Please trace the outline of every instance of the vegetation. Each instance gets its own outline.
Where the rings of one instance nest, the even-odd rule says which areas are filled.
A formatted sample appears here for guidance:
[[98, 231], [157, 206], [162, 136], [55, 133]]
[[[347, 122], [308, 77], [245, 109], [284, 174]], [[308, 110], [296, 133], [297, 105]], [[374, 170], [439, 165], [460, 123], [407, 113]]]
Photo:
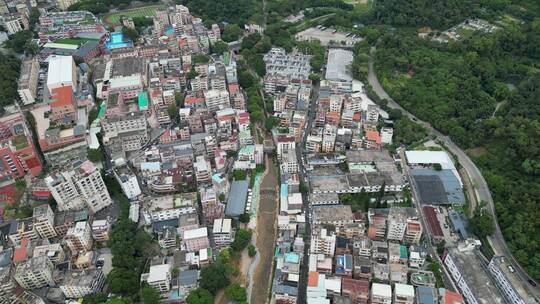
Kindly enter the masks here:
[[253, 244], [249, 244], [251, 245], [248, 245], [248, 254], [250, 257], [254, 257], [255, 256], [257, 252], [256, 248]]
[[236, 24], [231, 24], [226, 26], [221, 36], [222, 40], [226, 42], [231, 42], [236, 41], [240, 38], [243, 33], [243, 30]]
[[208, 55], [202, 53], [198, 53], [193, 55], [193, 63], [196, 64], [206, 64], [209, 62], [210, 58]]
[[218, 261], [217, 263], [214, 263], [202, 269], [201, 272], [200, 287], [208, 291], [214, 295], [218, 292], [217, 291], [229, 285], [230, 280], [229, 277], [232, 271], [231, 266], [227, 265]]
[[227, 51], [228, 49], [228, 44], [222, 41], [218, 41], [211, 45], [211, 53], [217, 54], [221, 54]]
[[146, 283], [145, 283], [141, 291], [141, 298], [143, 303], [146, 304], [155, 304], [159, 303], [160, 296], [158, 291], [153, 288]]
[[233, 176], [234, 180], [245, 180], [247, 176], [247, 174], [245, 170], [236, 170], [233, 172]]
[[87, 151], [87, 156], [88, 160], [93, 161], [91, 162], [97, 163], [102, 162], [104, 159], [102, 150], [98, 148], [99, 149], [90, 149], [90, 147]]
[[474, 216], [470, 220], [470, 228], [479, 238], [484, 239], [487, 237], [492, 235], [494, 231], [493, 218], [491, 214], [485, 209], [485, 203], [483, 203], [475, 209]]
[[206, 24], [210, 24], [214, 23], [223, 22], [240, 25], [252, 23], [260, 23], [262, 19], [262, 2], [255, 0], [223, 0], [219, 1], [207, 0], [193, 0], [189, 1], [185, 0], [181, 0], [180, 3], [187, 5], [191, 13], [203, 19]]
[[17, 90], [17, 81], [19, 76], [20, 66], [20, 61], [13, 56], [5, 55], [0, 53], [0, 106], [5, 106], [13, 103], [18, 95]]
[[225, 294], [228, 300], [236, 302], [234, 303], [247, 303], [247, 298], [246, 289], [238, 284], [239, 283], [235, 283], [228, 286], [225, 290]]
[[36, 54], [39, 48], [32, 40], [33, 35], [31, 31], [24, 30], [16, 33], [10, 36], [9, 39], [4, 44], [5, 47], [11, 49], [17, 53], [23, 53]]
[[198, 288], [190, 292], [186, 300], [188, 304], [213, 304], [214, 302], [214, 296], [207, 290], [202, 288]]
[[139, 36], [139, 32], [135, 29], [129, 27], [123, 26], [122, 28], [122, 32], [124, 36], [125, 37], [134, 42], [134, 43], [138, 41]]
[[239, 220], [241, 223], [245, 223], [245, 224], [250, 222], [250, 215], [248, 213], [244, 213], [239, 216]]
[[[443, 29], [461, 22], [468, 17], [481, 17], [493, 23], [500, 21], [500, 16], [507, 15], [520, 22], [506, 22], [494, 33], [473, 33], [459, 40], [440, 43], [417, 37], [417, 31], [399, 27], [396, 31], [384, 31], [377, 45], [376, 67], [379, 80], [394, 99], [421, 119], [427, 121], [443, 133], [447, 134], [464, 149], [480, 148], [482, 153], [473, 154], [473, 159], [480, 167], [492, 192], [501, 229], [510, 248], [518, 260], [534, 278], [540, 279], [540, 222], [536, 220], [540, 215], [539, 205], [540, 183], [540, 149], [534, 143], [540, 141], [540, 107], [538, 102], [540, 95], [540, 12], [535, 2], [529, 0], [513, 1], [427, 1], [417, 0], [410, 2], [386, 0], [376, 2], [372, 22], [389, 22], [399, 26], [431, 26]], [[481, 211], [470, 223], [480, 236], [490, 233], [488, 213]], [[396, 135], [401, 129], [398, 121], [395, 126]], [[416, 132], [408, 130], [408, 137]]]
[[247, 229], [240, 229], [236, 232], [234, 240], [231, 244], [230, 246], [233, 251], [240, 252], [246, 248], [251, 241], [252, 233], [252, 231]]

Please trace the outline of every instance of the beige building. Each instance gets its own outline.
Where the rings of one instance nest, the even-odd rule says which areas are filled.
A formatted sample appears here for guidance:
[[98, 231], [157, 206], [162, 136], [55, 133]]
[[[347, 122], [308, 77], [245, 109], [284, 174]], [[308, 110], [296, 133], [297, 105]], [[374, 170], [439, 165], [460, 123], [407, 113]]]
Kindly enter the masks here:
[[57, 234], [54, 228], [54, 213], [49, 205], [45, 204], [47, 205], [42, 205], [34, 208], [33, 213], [33, 222], [34, 228], [37, 232], [41, 238], [48, 239], [57, 236]]
[[39, 257], [34, 257], [20, 263], [15, 266], [14, 279], [18, 282], [20, 286], [26, 289], [35, 289], [54, 284], [52, 276], [53, 274], [54, 266], [52, 262], [45, 256], [41, 256]]
[[18, 91], [20, 98], [24, 105], [32, 104], [36, 101], [37, 95], [37, 87], [39, 72], [39, 64], [36, 58], [22, 61], [20, 74], [18, 82]]
[[69, 299], [76, 299], [81, 298], [87, 295], [96, 293], [101, 291], [105, 283], [105, 277], [101, 269], [90, 269], [86, 270], [70, 270], [65, 272], [63, 281], [58, 285], [64, 294], [65, 297]]
[[92, 231], [90, 226], [88, 222], [82, 221], [84, 222], [77, 222], [73, 228], [69, 228], [64, 239], [67, 245], [70, 249], [73, 255], [77, 254], [81, 252], [85, 252], [92, 249]]

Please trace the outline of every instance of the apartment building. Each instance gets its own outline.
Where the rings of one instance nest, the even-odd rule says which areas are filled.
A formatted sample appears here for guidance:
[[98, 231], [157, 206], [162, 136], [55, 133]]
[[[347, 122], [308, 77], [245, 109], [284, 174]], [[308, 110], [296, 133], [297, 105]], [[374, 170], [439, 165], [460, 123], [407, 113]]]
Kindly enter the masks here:
[[10, 232], [8, 238], [12, 244], [17, 246], [21, 244], [22, 240], [26, 239], [32, 241], [37, 240], [39, 237], [36, 231], [33, 226], [33, 218], [27, 218], [19, 220], [12, 221], [10, 225]]
[[323, 254], [329, 256], [333, 256], [335, 251], [336, 243], [336, 235], [328, 233], [327, 229], [323, 228], [319, 230], [319, 233], [315, 232], [312, 238], [312, 243], [309, 251], [313, 254]]
[[51, 286], [54, 284], [53, 279], [53, 274], [54, 266], [47, 256], [40, 256], [38, 257], [34, 257], [27, 260], [21, 262], [15, 265], [14, 278], [20, 286], [26, 289], [35, 289], [43, 287], [48, 285]]
[[69, 228], [64, 239], [68, 247], [74, 255], [75, 255], [81, 252], [85, 252], [92, 249], [92, 230], [88, 222], [84, 221], [82, 222], [77, 222], [73, 228]]
[[229, 108], [230, 106], [229, 94], [227, 90], [222, 90], [213, 89], [204, 91], [204, 96], [206, 105], [209, 112], [215, 112], [222, 109]]
[[99, 170], [95, 166], [91, 161], [86, 161], [75, 168], [75, 173], [73, 176], [78, 190], [80, 194], [85, 200], [87, 205], [92, 213], [99, 211], [113, 203], [104, 182]]
[[150, 266], [149, 273], [146, 273], [141, 276], [141, 281], [146, 281], [149, 285], [155, 289], [160, 292], [168, 292], [171, 288], [171, 265], [167, 264], [161, 264], [159, 265], [154, 265]]
[[407, 212], [405, 208], [394, 207], [390, 209], [387, 222], [388, 223], [387, 236], [387, 240], [402, 241], [407, 227]]
[[58, 284], [59, 288], [67, 299], [78, 299], [88, 295], [96, 293], [101, 291], [105, 284], [105, 277], [101, 269], [93, 269], [77, 270], [73, 269], [67, 271], [63, 274], [63, 278], [62, 282]]
[[56, 230], [54, 228], [54, 213], [50, 206], [48, 204], [35, 207], [33, 211], [33, 224], [34, 228], [37, 232], [41, 238], [48, 239], [57, 236]]
[[43, 242], [43, 244], [38, 246], [34, 247], [33, 253], [33, 257], [45, 256], [49, 258], [54, 265], [56, 265], [64, 262], [66, 257], [65, 251], [60, 243], [56, 243], [50, 244]]
[[37, 97], [37, 87], [39, 72], [40, 67], [37, 58], [29, 59], [22, 62], [18, 84], [18, 93], [21, 100], [24, 105], [31, 104], [35, 102]]
[[208, 232], [207, 227], [203, 227], [198, 229], [188, 230], [183, 233], [182, 240], [182, 244], [186, 251], [191, 252], [200, 251], [198, 250], [204, 249], [209, 247]]
[[396, 304], [414, 304], [415, 302], [415, 290], [413, 286], [409, 285], [396, 283], [394, 286], [394, 298], [393, 303]]
[[18, 12], [14, 13], [9, 13], [2, 16], [2, 22], [4, 27], [7, 31], [9, 35], [12, 35], [18, 32], [29, 28], [29, 22], [27, 16]]
[[353, 217], [350, 205], [324, 205], [322, 206], [316, 206], [312, 208], [313, 218], [313, 226], [324, 225], [332, 225], [337, 227], [341, 227], [350, 224], [354, 223]]
[[94, 220], [91, 227], [92, 233], [92, 237], [95, 241], [100, 242], [104, 242], [108, 240], [109, 240], [109, 233], [111, 228], [111, 224], [108, 220], [104, 219], [105, 220]]
[[50, 122], [55, 124], [62, 125], [70, 125], [74, 124], [77, 120], [77, 106], [74, 99], [72, 87], [70, 86], [62, 86], [51, 89], [50, 104], [51, 111], [49, 117]]
[[371, 288], [371, 292], [370, 296], [372, 304], [391, 304], [392, 302], [392, 289], [390, 285], [377, 283], [373, 283]]
[[419, 244], [420, 242], [423, 230], [422, 226], [419, 220], [415, 219], [407, 219], [407, 221], [406, 230], [404, 235], [403, 242], [407, 244]]
[[210, 181], [212, 175], [212, 171], [210, 161], [206, 160], [204, 156], [201, 155], [196, 157], [196, 162], [194, 163], [195, 175], [198, 183], [199, 182], [206, 182]]
[[225, 247], [229, 245], [232, 241], [232, 219], [215, 219], [213, 226], [213, 236], [215, 244], [219, 247]]
[[107, 113], [105, 117], [99, 121], [103, 129], [103, 143], [108, 147], [113, 158], [125, 155], [125, 152], [137, 151], [141, 149], [143, 145], [147, 142], [149, 134], [147, 129], [148, 127], [146, 115], [144, 112], [137, 112], [123, 113]]

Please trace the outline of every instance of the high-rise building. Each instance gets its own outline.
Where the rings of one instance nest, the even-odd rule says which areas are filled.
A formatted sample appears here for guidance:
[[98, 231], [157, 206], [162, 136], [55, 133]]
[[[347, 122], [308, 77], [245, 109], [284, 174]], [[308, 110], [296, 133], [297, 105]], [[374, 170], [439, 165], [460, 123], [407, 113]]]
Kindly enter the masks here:
[[49, 205], [42, 205], [34, 208], [33, 213], [33, 224], [34, 228], [40, 236], [42, 238], [51, 238], [57, 236], [57, 234], [54, 228], [54, 213]]
[[39, 72], [39, 63], [35, 57], [34, 59], [24, 60], [21, 66], [20, 74], [18, 82], [18, 92], [22, 102], [26, 105], [34, 103], [37, 96], [37, 87]]
[[16, 264], [14, 274], [14, 279], [18, 282], [20, 286], [26, 289], [35, 289], [43, 287], [47, 285], [51, 285], [54, 284], [52, 274], [53, 274], [54, 266], [47, 256], [41, 256], [37, 257], [34, 257], [22, 262]]
[[69, 228], [64, 239], [67, 245], [70, 249], [73, 254], [76, 254], [80, 252], [86, 252], [92, 248], [92, 230], [88, 222], [85, 221], [81, 222], [77, 222], [73, 228]]
[[48, 187], [56, 201], [61, 211], [72, 210], [79, 210], [83, 208], [85, 204], [93, 214], [113, 203], [98, 169], [89, 160], [82, 163], [79, 162], [74, 165], [74, 170], [53, 175], [46, 178], [46, 182]]
[[391, 208], [389, 212], [388, 218], [388, 222], [387, 239], [389, 240], [402, 241], [407, 227], [407, 213], [405, 208]]

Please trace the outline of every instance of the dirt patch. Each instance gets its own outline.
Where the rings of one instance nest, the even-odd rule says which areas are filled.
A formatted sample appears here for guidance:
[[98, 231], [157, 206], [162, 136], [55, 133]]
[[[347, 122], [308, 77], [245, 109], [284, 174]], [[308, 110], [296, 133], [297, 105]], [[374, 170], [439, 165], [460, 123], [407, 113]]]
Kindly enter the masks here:
[[[272, 160], [268, 162], [268, 171], [261, 183], [261, 194], [259, 204], [259, 210], [257, 216], [257, 248], [260, 255], [260, 260], [253, 277], [253, 286], [250, 303], [267, 303], [269, 288], [271, 284], [270, 280], [272, 271], [274, 246], [275, 246], [276, 230], [276, 220], [278, 204], [277, 199], [277, 177], [275, 164], [269, 164]], [[263, 191], [263, 190], [276, 189], [273, 191]]]
[[474, 148], [467, 150], [467, 154], [474, 158], [479, 157], [487, 153], [487, 152], [486, 148], [482, 147], [478, 147]]

